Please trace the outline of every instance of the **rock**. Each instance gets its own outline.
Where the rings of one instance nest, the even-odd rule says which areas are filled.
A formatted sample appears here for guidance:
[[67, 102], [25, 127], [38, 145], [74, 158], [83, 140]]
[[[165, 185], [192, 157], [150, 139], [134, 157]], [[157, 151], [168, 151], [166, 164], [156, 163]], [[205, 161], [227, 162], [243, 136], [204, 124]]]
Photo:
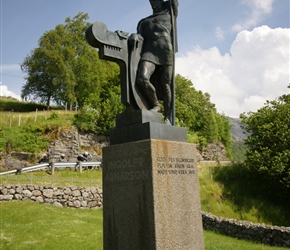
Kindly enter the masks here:
[[8, 194], [8, 189], [6, 188], [2, 188], [1, 190], [1, 194], [5, 195]]
[[32, 192], [29, 190], [23, 190], [22, 194], [26, 197], [31, 197], [32, 196]]
[[9, 194], [13, 195], [13, 193], [14, 195], [16, 191], [14, 190], [16, 189], [9, 189]]
[[89, 197], [89, 193], [87, 192], [83, 192], [82, 195], [83, 198], [88, 198]]
[[48, 198], [52, 198], [53, 196], [53, 189], [47, 189], [43, 190], [43, 196], [44, 196]]
[[75, 200], [74, 202], [73, 200], [73, 206], [77, 208], [79, 208], [81, 206], [81, 202], [79, 200]]
[[87, 207], [87, 201], [82, 201], [81, 204], [82, 207]]
[[5, 201], [12, 200], [13, 199], [13, 195], [0, 195], [0, 201], [4, 201], [7, 200]]
[[226, 151], [224, 146], [222, 143], [218, 142], [214, 142], [209, 144], [205, 147], [205, 148], [203, 152], [201, 152], [201, 150], [200, 145], [197, 145], [197, 148], [201, 155], [202, 159], [202, 160], [211, 161], [213, 160], [218, 161], [229, 160], [226, 155]]
[[54, 202], [53, 205], [53, 206], [58, 207], [63, 207], [63, 205], [62, 204], [58, 202]]
[[32, 193], [32, 195], [37, 196], [35, 197], [40, 196], [42, 195], [42, 194], [40, 190], [33, 190]]
[[44, 201], [43, 197], [41, 196], [37, 196], [35, 200], [35, 201], [39, 203], [43, 203]]
[[20, 194], [15, 194], [14, 196], [16, 200], [22, 200], [23, 196]]
[[72, 191], [71, 195], [75, 197], [81, 196], [81, 194], [79, 190], [75, 190], [73, 191]]

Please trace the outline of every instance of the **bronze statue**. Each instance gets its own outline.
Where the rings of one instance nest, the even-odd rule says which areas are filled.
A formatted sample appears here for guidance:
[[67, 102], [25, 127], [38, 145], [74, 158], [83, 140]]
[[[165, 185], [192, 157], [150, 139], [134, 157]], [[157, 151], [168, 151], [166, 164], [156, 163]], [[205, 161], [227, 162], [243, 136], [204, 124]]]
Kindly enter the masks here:
[[175, 52], [177, 52], [176, 33], [176, 20], [178, 9], [178, 0], [171, 0], [167, 1], [159, 0], [150, 0], [153, 12], [153, 14], [141, 20], [137, 26], [137, 33], [130, 36], [126, 32], [120, 31], [113, 32], [109, 31], [103, 23], [97, 22], [87, 29], [86, 35], [89, 43], [94, 47], [99, 48], [99, 55], [101, 59], [113, 61], [120, 65], [121, 72], [121, 93], [122, 103], [132, 110], [141, 109], [146, 109], [155, 112], [161, 112], [161, 108], [159, 100], [163, 100], [164, 112], [164, 123], [174, 125], [175, 114], [174, 105], [174, 70]]
[[174, 42], [176, 32], [173, 20], [177, 15], [178, 0], [165, 2], [162, 0], [149, 0], [153, 11], [153, 14], [143, 19], [138, 23], [137, 30], [137, 34], [132, 34], [129, 38], [129, 44], [136, 44], [141, 40], [143, 40], [142, 51], [137, 73], [136, 83], [139, 87], [147, 100], [151, 111], [161, 112], [161, 108], [158, 99], [163, 100], [164, 110], [164, 118], [165, 124], [174, 124], [173, 105], [173, 100], [174, 61], [174, 54], [177, 48]]

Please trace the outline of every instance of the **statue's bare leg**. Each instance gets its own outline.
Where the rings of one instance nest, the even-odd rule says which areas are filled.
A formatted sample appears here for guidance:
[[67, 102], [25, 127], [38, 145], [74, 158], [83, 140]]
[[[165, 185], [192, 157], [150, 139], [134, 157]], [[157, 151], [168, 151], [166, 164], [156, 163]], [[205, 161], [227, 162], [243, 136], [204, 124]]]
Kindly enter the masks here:
[[161, 112], [161, 108], [156, 94], [156, 90], [152, 83], [150, 82], [150, 78], [153, 73], [154, 73], [156, 67], [153, 63], [146, 61], [141, 61], [138, 68], [137, 83], [137, 84], [140, 88], [149, 102], [150, 106], [151, 106], [151, 110], [158, 112]]
[[172, 124], [172, 89], [172, 82], [173, 66], [169, 65], [163, 65], [165, 66], [161, 66], [160, 75], [160, 79], [162, 84], [163, 92], [163, 96], [164, 114], [164, 122], [169, 125]]

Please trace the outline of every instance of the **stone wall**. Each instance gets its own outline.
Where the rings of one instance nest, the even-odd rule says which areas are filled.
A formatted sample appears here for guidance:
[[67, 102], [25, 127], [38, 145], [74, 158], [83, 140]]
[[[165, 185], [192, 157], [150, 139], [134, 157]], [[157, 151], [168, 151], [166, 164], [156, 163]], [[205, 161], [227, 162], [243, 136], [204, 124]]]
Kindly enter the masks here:
[[[102, 207], [102, 188], [90, 187], [56, 187], [44, 186], [22, 185], [0, 185], [0, 201], [21, 200], [29, 200], [40, 203], [48, 203], [58, 207], [66, 207], [87, 209], [88, 208], [94, 209]], [[241, 239], [244, 239], [269, 245], [277, 246], [290, 247], [290, 227], [267, 226], [262, 224], [258, 224], [215, 216], [209, 213], [202, 212], [203, 225], [204, 229], [216, 231], [222, 234]]]
[[241, 221], [232, 219], [228, 219], [212, 215], [208, 213], [202, 212], [203, 221], [203, 225], [204, 229], [216, 231], [222, 234], [241, 239], [244, 239], [265, 244], [269, 245], [276, 246], [290, 247], [290, 227], [267, 226], [263, 224], [258, 224], [245, 221]]
[[56, 187], [44, 186], [22, 185], [2, 185], [0, 188], [0, 201], [19, 200], [29, 200], [40, 203], [48, 203], [58, 207], [84, 208], [97, 208], [102, 207], [102, 188], [90, 187]]

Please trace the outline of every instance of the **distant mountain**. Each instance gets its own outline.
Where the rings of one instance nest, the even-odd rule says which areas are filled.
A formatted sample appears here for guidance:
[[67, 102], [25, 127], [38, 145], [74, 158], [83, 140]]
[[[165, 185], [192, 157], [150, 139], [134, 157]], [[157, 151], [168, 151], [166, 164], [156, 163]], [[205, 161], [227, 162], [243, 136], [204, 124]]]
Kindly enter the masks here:
[[241, 127], [241, 119], [237, 118], [235, 118], [229, 117], [231, 126], [232, 126], [231, 130], [232, 134], [232, 138], [233, 142], [243, 142], [248, 137], [249, 133], [248, 133], [244, 130]]

